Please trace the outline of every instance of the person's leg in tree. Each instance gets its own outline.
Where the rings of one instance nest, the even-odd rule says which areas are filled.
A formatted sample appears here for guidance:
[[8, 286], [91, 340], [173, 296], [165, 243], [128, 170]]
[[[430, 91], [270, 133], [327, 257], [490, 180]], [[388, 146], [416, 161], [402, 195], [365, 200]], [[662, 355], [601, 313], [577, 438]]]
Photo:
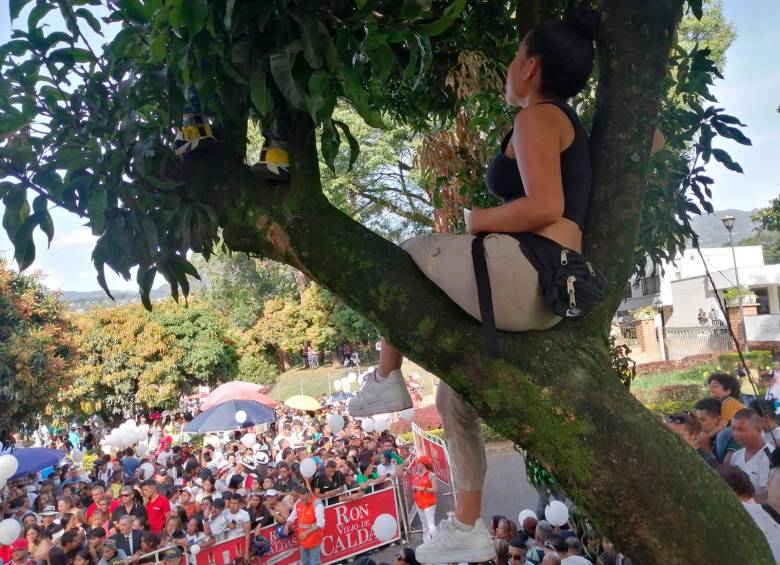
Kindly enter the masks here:
[[175, 153], [178, 155], [184, 155], [194, 151], [199, 148], [203, 148], [216, 142], [214, 137], [207, 117], [204, 113], [196, 90], [191, 86], [187, 88], [187, 102], [182, 120], [182, 125], [177, 135], [174, 143]]
[[400, 370], [403, 358], [399, 351], [390, 345], [382, 338], [382, 342], [379, 363], [377, 368], [369, 371], [364, 375], [363, 385], [358, 394], [349, 401], [349, 414], [354, 417], [365, 417], [404, 410], [413, 406], [413, 402], [405, 384], [401, 370]]

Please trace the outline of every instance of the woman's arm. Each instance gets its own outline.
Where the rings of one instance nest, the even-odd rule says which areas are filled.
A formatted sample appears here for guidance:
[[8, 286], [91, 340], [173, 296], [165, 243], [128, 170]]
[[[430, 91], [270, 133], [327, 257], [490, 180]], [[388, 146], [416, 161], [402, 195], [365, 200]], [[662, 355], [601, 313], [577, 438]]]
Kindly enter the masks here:
[[496, 207], [484, 209], [474, 209], [469, 216], [467, 228], [468, 233], [475, 235], [484, 232], [533, 232], [553, 224], [561, 219], [564, 209], [564, 201], [560, 161], [562, 132], [558, 127], [555, 112], [560, 113], [559, 109], [551, 105], [540, 105], [528, 108], [518, 113], [515, 119], [512, 143], [519, 172], [525, 189], [526, 197]]

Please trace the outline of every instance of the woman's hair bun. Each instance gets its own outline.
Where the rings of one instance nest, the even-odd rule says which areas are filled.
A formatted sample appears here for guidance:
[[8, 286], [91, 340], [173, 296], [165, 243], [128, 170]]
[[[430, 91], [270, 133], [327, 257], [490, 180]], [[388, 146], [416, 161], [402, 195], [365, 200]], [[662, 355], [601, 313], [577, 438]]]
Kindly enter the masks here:
[[598, 12], [590, 8], [574, 7], [569, 10], [567, 19], [580, 31], [590, 39], [595, 40], [601, 24], [601, 18]]

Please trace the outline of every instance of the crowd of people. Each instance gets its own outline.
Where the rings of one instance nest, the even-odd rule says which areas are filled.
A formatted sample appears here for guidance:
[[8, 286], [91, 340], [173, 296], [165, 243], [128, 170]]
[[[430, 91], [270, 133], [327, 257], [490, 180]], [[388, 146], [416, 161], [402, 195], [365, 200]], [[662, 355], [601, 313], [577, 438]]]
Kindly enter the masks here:
[[[100, 432], [91, 425], [78, 426], [43, 439], [44, 445], [67, 450], [72, 456], [48, 474], [35, 473], [6, 484], [3, 515], [21, 523], [21, 537], [10, 546], [0, 549], [0, 562], [24, 565], [30, 561], [52, 565], [110, 565], [154, 562], [168, 559], [181, 561], [182, 554], [197, 545], [199, 550], [233, 537], [245, 537], [243, 560], [268, 551], [268, 540], [259, 530], [276, 525], [278, 536], [297, 535], [304, 563], [320, 563], [318, 557], [323, 506], [358, 498], [376, 490], [391, 487], [391, 479], [404, 471], [409, 452], [386, 430], [381, 433], [363, 431], [359, 421], [343, 416], [344, 427], [335, 434], [330, 428], [326, 411], [317, 416], [281, 411], [278, 420], [262, 432], [250, 433], [246, 430], [202, 437], [202, 445], [193, 443], [180, 433], [182, 414], [151, 421], [146, 443], [103, 455], [99, 450]], [[306, 459], [316, 462], [316, 473], [307, 477], [300, 465]]]

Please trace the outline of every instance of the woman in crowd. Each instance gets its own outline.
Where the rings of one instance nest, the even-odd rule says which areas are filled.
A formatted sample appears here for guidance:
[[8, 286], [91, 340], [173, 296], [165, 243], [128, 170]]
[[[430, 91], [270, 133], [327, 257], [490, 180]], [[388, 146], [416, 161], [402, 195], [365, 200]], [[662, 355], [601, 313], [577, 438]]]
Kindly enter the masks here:
[[28, 543], [28, 549], [30, 556], [33, 561], [45, 561], [52, 546], [51, 541], [44, 536], [43, 530], [39, 525], [34, 525], [27, 528], [24, 532], [24, 537]]
[[436, 531], [435, 517], [437, 500], [438, 486], [438, 481], [435, 475], [430, 470], [432, 465], [429, 457], [425, 455], [418, 457], [416, 462], [417, 466], [413, 481], [413, 485], [414, 501], [423, 522], [424, 540], [428, 540], [432, 538]]
[[160, 535], [160, 546], [164, 547], [172, 545], [186, 546], [187, 542], [185, 534], [182, 528], [182, 522], [180, 518], [177, 514], [173, 513], [166, 518], [164, 528]]
[[88, 549], [83, 549], [78, 551], [75, 555], [73, 559], [73, 565], [96, 565], [96, 562]]

